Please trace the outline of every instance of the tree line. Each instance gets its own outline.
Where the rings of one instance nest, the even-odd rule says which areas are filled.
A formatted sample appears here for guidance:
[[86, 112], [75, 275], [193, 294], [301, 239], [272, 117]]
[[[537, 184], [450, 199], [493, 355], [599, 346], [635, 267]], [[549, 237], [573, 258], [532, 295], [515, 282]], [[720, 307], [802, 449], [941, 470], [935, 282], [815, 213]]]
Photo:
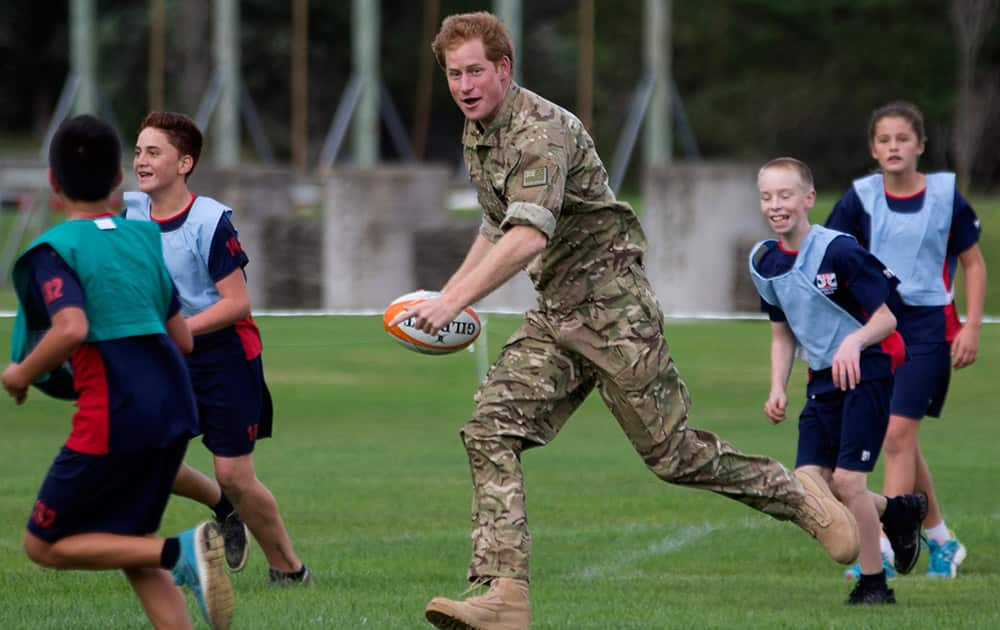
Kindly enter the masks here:
[[[997, 0], [673, 0], [671, 14], [673, 75], [691, 129], [704, 159], [761, 161], [780, 154], [801, 157], [815, 168], [818, 186], [837, 192], [873, 165], [865, 145], [868, 115], [874, 107], [894, 99], [907, 99], [921, 107], [926, 118], [929, 140], [922, 167], [967, 170], [968, 187], [983, 191], [1000, 188], [1000, 153], [992, 149], [1000, 140], [1000, 26], [996, 18]], [[69, 70], [69, 4], [8, 0], [0, 35], [5, 70], [0, 76], [0, 147], [39, 144]], [[241, 0], [241, 73], [279, 162], [290, 160], [290, 110], [291, 0]], [[593, 135], [603, 155], [611, 156], [641, 77], [643, 3], [637, 0], [594, 0]], [[95, 38], [98, 45], [99, 88], [127, 139], [148, 107], [149, 3], [133, 0], [98, 0]], [[580, 0], [523, 1], [522, 43], [516, 60], [525, 86], [570, 109], [575, 109]], [[308, 2], [308, 130], [310, 162], [314, 162], [351, 74], [351, 2]], [[490, 0], [381, 0], [381, 71], [403, 124], [412, 127], [421, 98], [417, 91], [420, 56], [431, 55], [422, 22], [427, 11], [449, 13], [492, 8]], [[211, 3], [204, 0], [165, 0], [166, 52], [164, 107], [194, 113], [212, 75]], [[450, 100], [443, 74], [434, 72], [425, 159], [458, 161], [461, 117]], [[382, 146], [383, 159], [399, 159], [388, 139]], [[674, 155], [682, 160], [686, 151], [675, 135]], [[635, 187], [638, 156], [626, 184]]]

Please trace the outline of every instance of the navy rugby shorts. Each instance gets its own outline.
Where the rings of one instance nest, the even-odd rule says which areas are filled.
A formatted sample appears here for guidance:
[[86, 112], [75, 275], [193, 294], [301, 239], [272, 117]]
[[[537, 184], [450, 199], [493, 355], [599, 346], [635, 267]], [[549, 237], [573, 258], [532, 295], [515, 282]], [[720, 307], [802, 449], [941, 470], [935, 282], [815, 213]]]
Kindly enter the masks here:
[[946, 342], [936, 343], [907, 345], [908, 359], [895, 370], [895, 383], [890, 408], [892, 414], [920, 420], [924, 416], [940, 417], [950, 383], [951, 367], [950, 344]]
[[137, 536], [157, 532], [175, 479], [187, 448], [188, 438], [184, 437], [165, 448], [92, 455], [82, 453], [63, 447], [52, 464], [38, 494], [27, 528], [31, 533], [48, 542], [54, 542], [71, 535], [95, 532]]
[[854, 390], [830, 392], [816, 395], [808, 399], [799, 418], [799, 436], [796, 461], [796, 466], [813, 465], [831, 469], [838, 468], [861, 472], [871, 472], [874, 468], [888, 427], [889, 407], [893, 377], [888, 376], [859, 383]]
[[210, 341], [201, 336], [196, 343], [196, 351], [186, 357], [197, 402], [203, 443], [214, 455], [226, 457], [242, 456], [252, 452], [257, 439], [271, 437], [273, 415], [270, 394], [265, 383], [261, 355], [247, 361], [238, 336], [212, 333]]

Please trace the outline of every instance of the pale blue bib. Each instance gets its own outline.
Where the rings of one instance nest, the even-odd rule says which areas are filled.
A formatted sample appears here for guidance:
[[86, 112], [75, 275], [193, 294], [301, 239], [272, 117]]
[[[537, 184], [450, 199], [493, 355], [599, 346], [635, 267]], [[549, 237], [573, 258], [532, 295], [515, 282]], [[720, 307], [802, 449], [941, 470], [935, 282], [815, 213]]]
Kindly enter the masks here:
[[[222, 217], [231, 216], [232, 210], [213, 199], [199, 196], [194, 201], [183, 224], [177, 229], [161, 233], [161, 237], [165, 262], [179, 293], [183, 316], [187, 318], [205, 310], [217, 302], [220, 296], [208, 268], [210, 251], [215, 231]], [[151, 220], [151, 200], [147, 194], [139, 192], [127, 192], [123, 194], [126, 207], [126, 219]]]
[[816, 285], [816, 276], [829, 244], [837, 237], [849, 235], [814, 224], [801, 245], [792, 268], [784, 274], [769, 278], [763, 277], [755, 268], [754, 260], [759, 254], [763, 254], [774, 240], [761, 241], [751, 251], [749, 259], [750, 274], [759, 294], [768, 303], [782, 309], [798, 344], [805, 349], [810, 370], [817, 371], [831, 367], [834, 355], [845, 337], [862, 326], [856, 319], [822, 292]]
[[954, 297], [946, 287], [943, 274], [947, 250], [948, 233], [951, 227], [955, 194], [955, 174], [942, 172], [926, 175], [926, 189], [922, 208], [916, 213], [893, 212], [886, 201], [882, 174], [875, 174], [854, 181], [853, 187], [865, 211], [870, 217], [870, 250], [901, 280], [898, 290], [905, 304], [913, 306], [942, 306], [950, 303]]

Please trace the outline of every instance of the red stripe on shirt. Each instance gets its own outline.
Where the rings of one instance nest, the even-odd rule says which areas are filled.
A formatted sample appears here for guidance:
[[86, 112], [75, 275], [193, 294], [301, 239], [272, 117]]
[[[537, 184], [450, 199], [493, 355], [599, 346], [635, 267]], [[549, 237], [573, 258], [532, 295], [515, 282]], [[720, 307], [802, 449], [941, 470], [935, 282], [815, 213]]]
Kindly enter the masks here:
[[71, 433], [66, 443], [67, 448], [86, 454], [101, 455], [109, 453], [109, 401], [107, 375], [103, 357], [95, 344], [83, 343], [75, 350], [70, 358], [74, 379], [74, 388], [80, 394], [75, 404], [79, 410], [73, 416]]
[[235, 322], [234, 326], [243, 346], [245, 357], [248, 361], [254, 359], [260, 355], [262, 351], [262, 344], [259, 330], [251, 315], [246, 318]]
[[[944, 306], [945, 332], [945, 340], [950, 343], [957, 335], [962, 327], [953, 301]], [[951, 283], [951, 271], [948, 258], [946, 255], [942, 272], [945, 289], [950, 292], [952, 290]]]

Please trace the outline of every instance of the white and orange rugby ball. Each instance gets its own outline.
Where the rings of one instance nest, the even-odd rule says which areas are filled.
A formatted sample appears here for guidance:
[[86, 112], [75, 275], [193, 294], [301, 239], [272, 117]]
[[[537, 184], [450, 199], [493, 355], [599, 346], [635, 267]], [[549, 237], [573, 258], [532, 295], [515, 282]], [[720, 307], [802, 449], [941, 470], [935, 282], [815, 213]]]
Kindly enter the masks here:
[[411, 350], [426, 354], [447, 354], [466, 348], [476, 340], [482, 328], [479, 316], [471, 307], [467, 307], [457, 315], [455, 319], [440, 329], [436, 335], [430, 335], [414, 326], [412, 319], [407, 319], [392, 327], [388, 325], [394, 318], [408, 308], [441, 295], [441, 292], [421, 290], [403, 295], [393, 301], [385, 310], [383, 316], [383, 326], [387, 333], [398, 343]]

